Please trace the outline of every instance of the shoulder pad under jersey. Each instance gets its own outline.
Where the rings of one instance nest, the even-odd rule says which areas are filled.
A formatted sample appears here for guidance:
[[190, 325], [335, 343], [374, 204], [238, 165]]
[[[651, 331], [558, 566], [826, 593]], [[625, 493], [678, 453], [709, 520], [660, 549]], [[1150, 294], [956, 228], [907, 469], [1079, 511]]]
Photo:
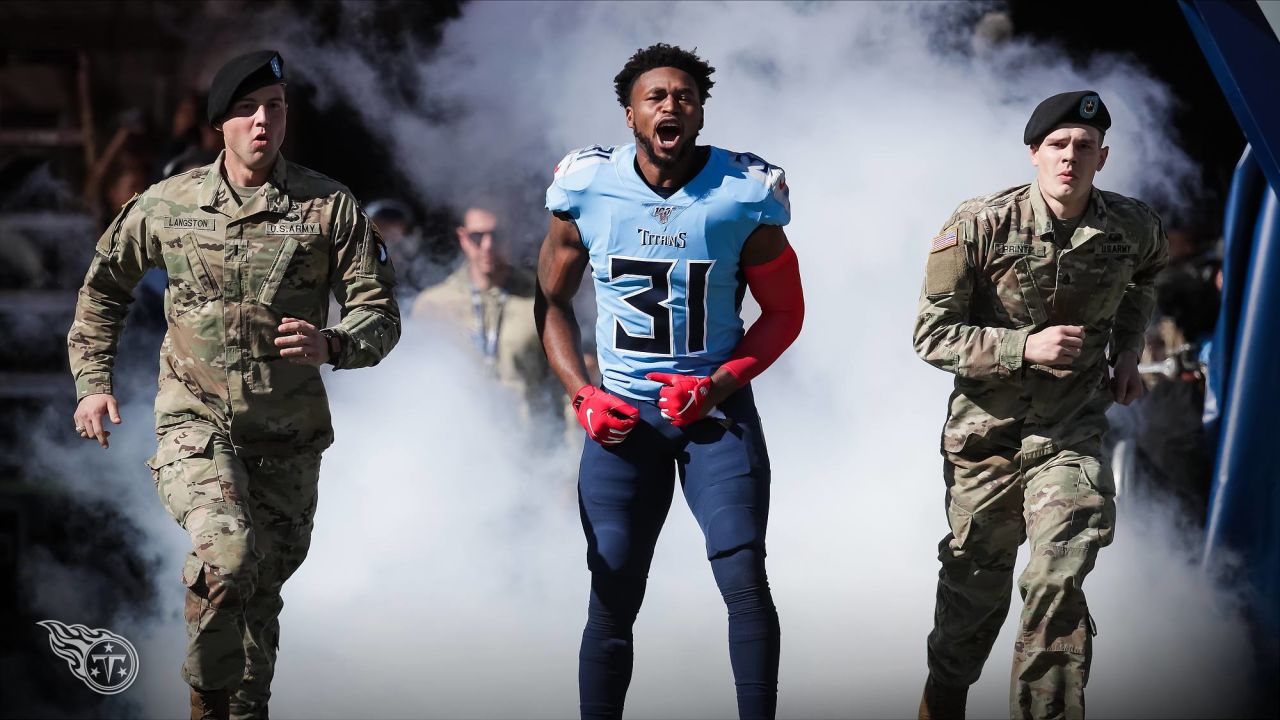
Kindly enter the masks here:
[[555, 167], [553, 180], [546, 193], [546, 208], [553, 212], [567, 212], [574, 213], [574, 201], [570, 193], [579, 193], [587, 188], [599, 169], [612, 161], [614, 147], [602, 147], [597, 145], [571, 151]]
[[761, 224], [786, 225], [790, 217], [789, 189], [783, 168], [771, 164], [753, 153], [726, 150], [729, 167], [742, 172], [746, 192], [739, 199], [745, 202], [758, 204]]
[[583, 171], [610, 163], [615, 149], [596, 145], [571, 151], [557, 164], [554, 173], [554, 181], [568, 188], [575, 187], [580, 183], [584, 186], [595, 173]]

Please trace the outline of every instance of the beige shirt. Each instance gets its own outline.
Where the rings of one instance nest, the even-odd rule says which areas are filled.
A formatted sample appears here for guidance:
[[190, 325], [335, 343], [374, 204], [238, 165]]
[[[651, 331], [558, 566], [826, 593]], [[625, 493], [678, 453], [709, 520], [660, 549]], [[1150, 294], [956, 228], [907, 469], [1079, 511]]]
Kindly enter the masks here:
[[455, 339], [469, 348], [477, 358], [489, 365], [498, 380], [521, 395], [529, 419], [561, 417], [565, 402], [564, 395], [550, 370], [534, 319], [534, 276], [526, 270], [511, 267], [505, 287], [479, 291], [472, 286], [468, 266], [464, 263], [444, 281], [419, 293], [412, 306], [411, 316], [414, 320], [435, 319], [443, 321], [456, 330]]

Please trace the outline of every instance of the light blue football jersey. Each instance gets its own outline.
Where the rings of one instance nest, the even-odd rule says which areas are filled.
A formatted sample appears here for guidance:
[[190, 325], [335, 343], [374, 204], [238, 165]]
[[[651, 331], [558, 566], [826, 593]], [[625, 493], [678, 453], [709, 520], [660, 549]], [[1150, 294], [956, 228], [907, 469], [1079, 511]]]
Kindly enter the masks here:
[[682, 188], [664, 200], [636, 173], [634, 143], [614, 148], [590, 147], [569, 153], [556, 167], [554, 179], [546, 194], [546, 209], [571, 215], [588, 250], [597, 303], [596, 347], [606, 389], [626, 397], [656, 402], [660, 385], [644, 378], [649, 372], [669, 372], [706, 377], [728, 359], [744, 333], [739, 309], [746, 287], [738, 262], [745, 240], [761, 224], [785, 226], [791, 217], [784, 171], [756, 156], [712, 147], [705, 167]]

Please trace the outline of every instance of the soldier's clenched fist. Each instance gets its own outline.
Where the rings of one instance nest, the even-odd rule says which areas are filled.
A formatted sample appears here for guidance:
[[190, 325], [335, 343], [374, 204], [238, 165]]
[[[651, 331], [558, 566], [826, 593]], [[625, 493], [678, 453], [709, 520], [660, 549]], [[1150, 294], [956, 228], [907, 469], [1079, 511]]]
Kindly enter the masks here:
[[1023, 354], [1024, 359], [1030, 363], [1051, 366], [1068, 366], [1081, 354], [1083, 346], [1084, 330], [1083, 326], [1059, 325], [1046, 328], [1028, 337]]

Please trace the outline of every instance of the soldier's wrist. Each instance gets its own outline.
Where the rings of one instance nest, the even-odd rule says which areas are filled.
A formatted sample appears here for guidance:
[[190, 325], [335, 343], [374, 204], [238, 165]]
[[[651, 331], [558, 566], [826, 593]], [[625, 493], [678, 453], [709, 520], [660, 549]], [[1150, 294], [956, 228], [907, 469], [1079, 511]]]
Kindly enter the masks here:
[[1026, 347], [1032, 328], [1025, 328], [1016, 330], [1007, 330], [999, 340], [997, 362], [1011, 373], [1020, 369], [1025, 363]]
[[341, 356], [342, 348], [342, 338], [336, 329], [329, 328], [321, 329], [321, 335], [325, 338], [328, 355], [326, 362], [337, 367]]
[[77, 397], [78, 402], [88, 396], [98, 394], [113, 394], [112, 376], [108, 374], [95, 374], [93, 375], [85, 375], [76, 379]]

